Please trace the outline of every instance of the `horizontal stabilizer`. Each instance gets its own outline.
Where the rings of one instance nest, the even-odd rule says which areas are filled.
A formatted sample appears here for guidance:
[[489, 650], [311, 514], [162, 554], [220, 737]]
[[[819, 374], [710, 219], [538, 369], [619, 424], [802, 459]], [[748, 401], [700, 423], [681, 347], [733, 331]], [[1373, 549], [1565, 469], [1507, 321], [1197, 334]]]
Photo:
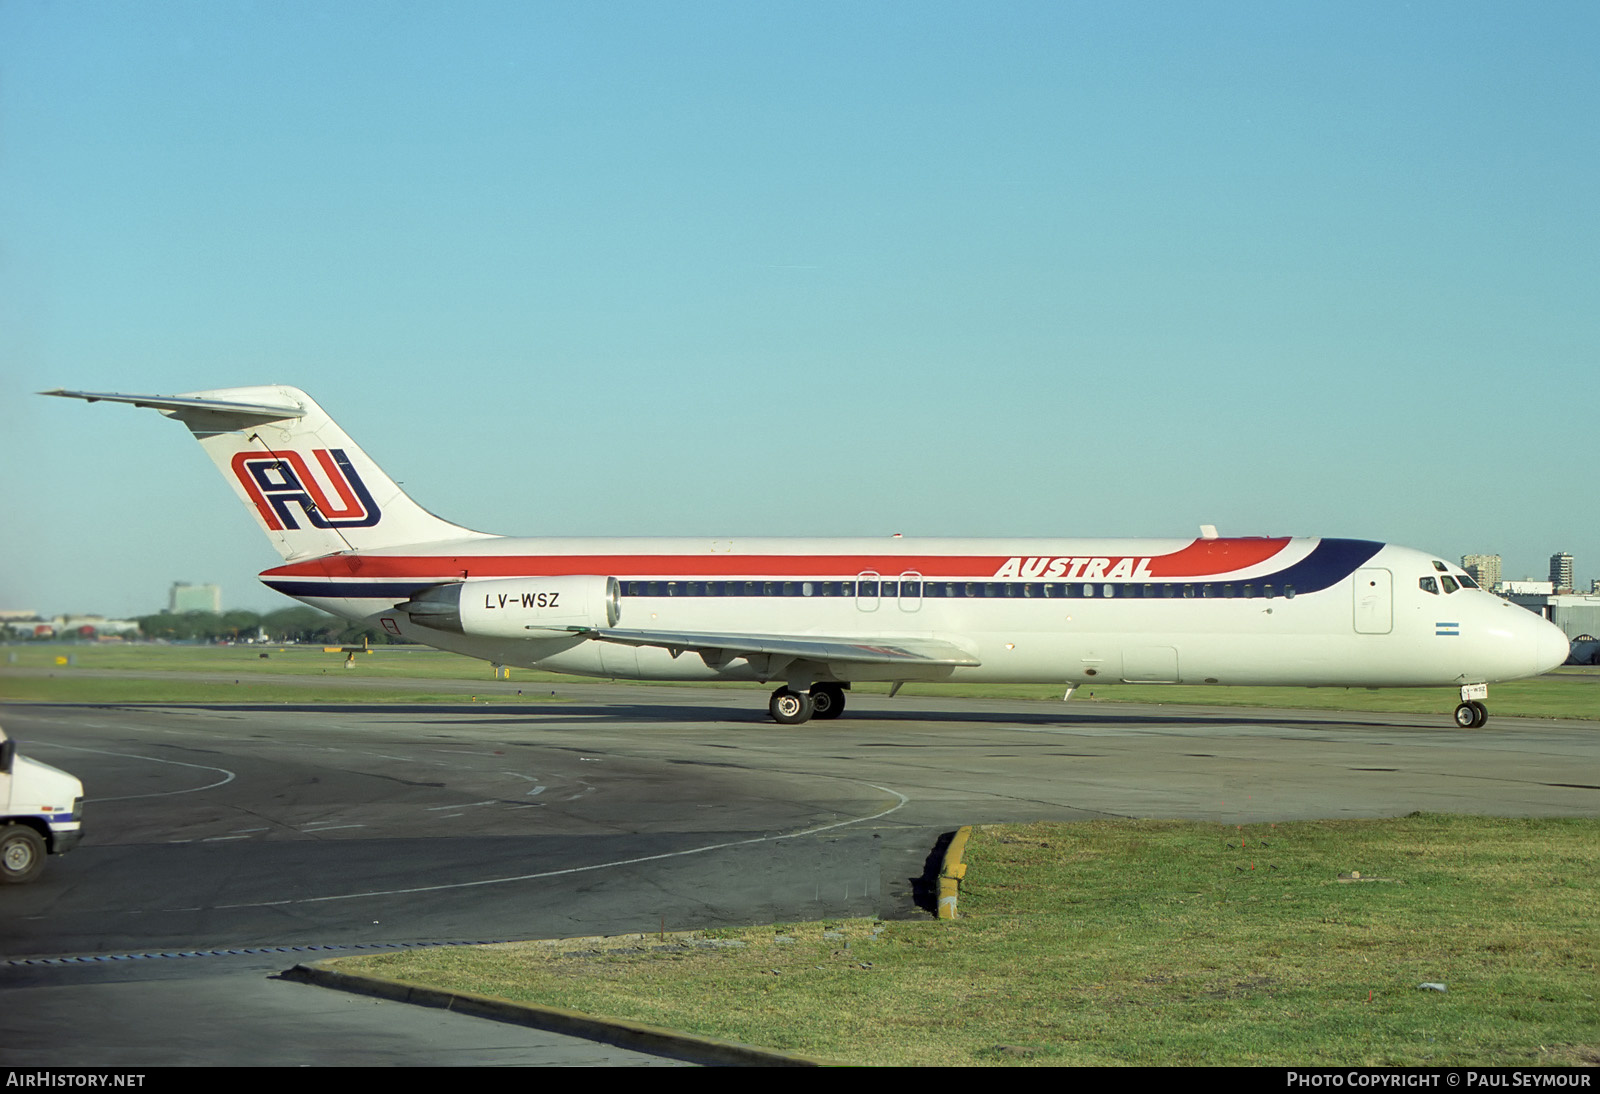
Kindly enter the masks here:
[[819, 662], [973, 667], [982, 664], [978, 659], [955, 644], [934, 639], [889, 639], [878, 641], [856, 637], [803, 636], [632, 630], [609, 628], [595, 628], [578, 631], [589, 637], [625, 645], [659, 647], [671, 650], [718, 651], [732, 656], [769, 655]]
[[89, 402], [108, 401], [155, 409], [168, 416], [190, 424], [209, 424], [215, 427], [227, 423], [234, 429], [269, 422], [303, 417], [306, 412], [303, 407], [287, 401], [281, 404], [256, 402], [245, 402], [188, 396], [168, 396], [76, 391], [57, 389], [39, 393], [45, 395], [81, 399]]

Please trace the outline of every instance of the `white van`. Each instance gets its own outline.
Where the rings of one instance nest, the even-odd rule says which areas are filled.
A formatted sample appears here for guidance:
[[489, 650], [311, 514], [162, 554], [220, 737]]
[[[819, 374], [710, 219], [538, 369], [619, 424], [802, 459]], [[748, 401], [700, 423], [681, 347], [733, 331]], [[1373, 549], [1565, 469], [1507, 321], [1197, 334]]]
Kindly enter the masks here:
[[0, 731], [0, 884], [19, 884], [34, 880], [43, 868], [46, 854], [65, 854], [81, 840], [82, 784], [77, 778], [51, 766], [17, 754], [16, 743]]

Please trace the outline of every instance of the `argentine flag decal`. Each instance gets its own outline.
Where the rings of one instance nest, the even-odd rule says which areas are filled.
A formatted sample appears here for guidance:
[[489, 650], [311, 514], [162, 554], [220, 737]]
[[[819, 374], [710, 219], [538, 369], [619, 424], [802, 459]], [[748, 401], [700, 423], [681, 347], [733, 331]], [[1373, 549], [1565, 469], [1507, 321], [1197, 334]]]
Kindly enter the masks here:
[[1460, 626], [1458, 622], [1436, 622], [1436, 636], [1459, 636], [1460, 632]]

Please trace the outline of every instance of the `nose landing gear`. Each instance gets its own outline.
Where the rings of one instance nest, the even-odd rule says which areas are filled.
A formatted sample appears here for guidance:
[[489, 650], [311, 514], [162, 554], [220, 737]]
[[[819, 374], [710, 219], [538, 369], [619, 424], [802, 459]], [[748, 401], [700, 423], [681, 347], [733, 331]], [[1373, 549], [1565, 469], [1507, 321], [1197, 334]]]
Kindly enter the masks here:
[[1468, 684], [1462, 686], [1460, 690], [1461, 703], [1454, 709], [1454, 720], [1460, 728], [1479, 728], [1488, 721], [1488, 711], [1482, 700], [1487, 699], [1487, 684]]

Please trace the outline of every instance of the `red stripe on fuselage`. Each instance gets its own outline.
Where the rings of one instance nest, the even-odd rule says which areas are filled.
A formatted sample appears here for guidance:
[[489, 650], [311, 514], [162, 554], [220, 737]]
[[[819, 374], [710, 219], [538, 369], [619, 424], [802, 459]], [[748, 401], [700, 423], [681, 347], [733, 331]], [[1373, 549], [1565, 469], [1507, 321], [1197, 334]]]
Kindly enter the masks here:
[[932, 579], [992, 579], [1011, 559], [1102, 558], [1113, 564], [1122, 559], [1149, 560], [1138, 576], [1164, 579], [1214, 577], [1257, 565], [1275, 556], [1290, 541], [1286, 538], [1197, 540], [1181, 550], [1163, 555], [1054, 556], [944, 555], [826, 555], [651, 554], [427, 556], [331, 555], [286, 565], [263, 572], [262, 577], [397, 578], [452, 580], [462, 579], [587, 574], [624, 578], [779, 577], [851, 577], [871, 571], [893, 579], [906, 572]]

